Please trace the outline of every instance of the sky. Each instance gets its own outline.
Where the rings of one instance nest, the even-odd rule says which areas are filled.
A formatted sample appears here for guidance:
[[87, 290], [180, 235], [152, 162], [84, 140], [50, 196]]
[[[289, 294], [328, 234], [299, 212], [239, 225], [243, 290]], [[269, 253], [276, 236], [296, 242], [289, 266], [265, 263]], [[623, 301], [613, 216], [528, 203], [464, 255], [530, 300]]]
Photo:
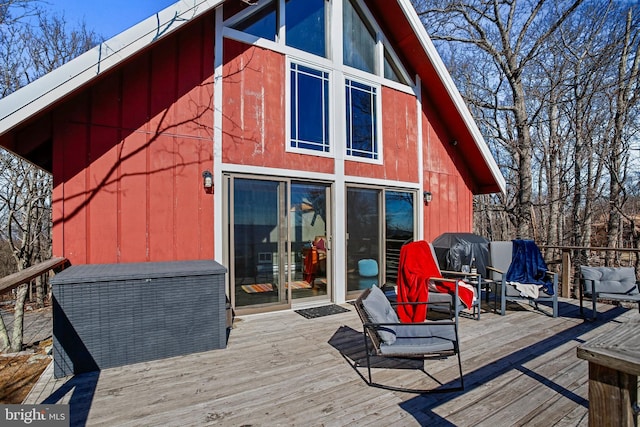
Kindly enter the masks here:
[[74, 27], [84, 20], [88, 30], [93, 31], [104, 38], [108, 39], [133, 26], [159, 11], [176, 2], [178, 0], [96, 0], [92, 1], [82, 0], [45, 0], [44, 7], [57, 14], [64, 14], [67, 23], [70, 27]]

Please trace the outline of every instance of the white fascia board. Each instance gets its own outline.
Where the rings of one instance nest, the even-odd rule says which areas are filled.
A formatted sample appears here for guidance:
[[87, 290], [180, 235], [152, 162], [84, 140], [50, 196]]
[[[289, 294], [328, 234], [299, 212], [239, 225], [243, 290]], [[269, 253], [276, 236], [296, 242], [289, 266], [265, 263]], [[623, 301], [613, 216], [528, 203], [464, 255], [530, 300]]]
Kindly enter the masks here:
[[225, 0], [181, 0], [106, 41], [4, 98], [0, 99], [0, 135], [4, 134], [99, 75], [115, 67], [123, 61], [197, 17], [221, 4]]
[[401, 7], [414, 32], [417, 36], [425, 52], [430, 59], [440, 79], [448, 92], [473, 139], [480, 151], [486, 164], [488, 165], [503, 195], [506, 190], [506, 182], [487, 144], [460, 93], [428, 34], [417, 14], [410, 0], [398, 0]]

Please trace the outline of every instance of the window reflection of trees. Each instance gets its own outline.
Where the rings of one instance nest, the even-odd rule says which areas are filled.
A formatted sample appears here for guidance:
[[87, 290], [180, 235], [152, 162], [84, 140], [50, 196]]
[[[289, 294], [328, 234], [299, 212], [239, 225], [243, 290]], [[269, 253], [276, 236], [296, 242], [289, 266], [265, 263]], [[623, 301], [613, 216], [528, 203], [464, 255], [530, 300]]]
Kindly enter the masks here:
[[347, 113], [348, 154], [353, 156], [377, 159], [378, 155], [376, 124], [376, 89], [372, 87], [352, 81], [346, 80]]

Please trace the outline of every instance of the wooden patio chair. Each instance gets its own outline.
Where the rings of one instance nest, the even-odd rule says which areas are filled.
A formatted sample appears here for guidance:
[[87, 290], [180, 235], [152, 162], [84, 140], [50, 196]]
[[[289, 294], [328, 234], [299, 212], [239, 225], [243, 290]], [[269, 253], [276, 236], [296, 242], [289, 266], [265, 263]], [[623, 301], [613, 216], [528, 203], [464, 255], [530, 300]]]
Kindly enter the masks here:
[[[365, 347], [369, 385], [392, 390], [419, 393], [459, 391], [464, 389], [457, 325], [454, 316], [454, 309], [451, 302], [447, 302], [448, 308], [448, 317], [443, 320], [429, 320], [419, 323], [401, 323], [393, 307], [381, 289], [375, 285], [364, 291], [355, 302], [355, 307], [363, 325], [363, 334]], [[424, 361], [430, 359], [439, 359], [457, 355], [459, 374], [459, 386], [421, 390], [415, 390], [378, 384], [373, 382], [371, 370], [371, 356], [389, 358], [422, 360], [424, 373]], [[397, 303], [400, 304], [425, 304], [418, 302], [414, 303]]]
[[584, 318], [583, 309], [583, 299], [585, 295], [591, 299], [592, 303], [592, 313], [591, 320], [595, 320], [597, 316], [596, 303], [598, 299], [620, 302], [633, 302], [638, 303], [638, 309], [640, 313], [640, 291], [636, 277], [636, 273], [634, 267], [598, 267], [580, 266], [580, 285], [579, 289], [580, 313]]

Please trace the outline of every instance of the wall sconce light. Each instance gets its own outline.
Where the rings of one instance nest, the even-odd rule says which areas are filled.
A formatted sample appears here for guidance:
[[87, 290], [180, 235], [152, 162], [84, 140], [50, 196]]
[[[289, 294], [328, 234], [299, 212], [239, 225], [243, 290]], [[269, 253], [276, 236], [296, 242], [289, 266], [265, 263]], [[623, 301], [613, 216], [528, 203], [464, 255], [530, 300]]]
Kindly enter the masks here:
[[205, 189], [212, 189], [213, 187], [213, 178], [212, 173], [208, 170], [207, 170], [202, 173], [203, 181], [203, 185]]
[[432, 200], [432, 193], [428, 191], [424, 191], [426, 192], [423, 192], [423, 199], [425, 204], [427, 204], [431, 202]]

